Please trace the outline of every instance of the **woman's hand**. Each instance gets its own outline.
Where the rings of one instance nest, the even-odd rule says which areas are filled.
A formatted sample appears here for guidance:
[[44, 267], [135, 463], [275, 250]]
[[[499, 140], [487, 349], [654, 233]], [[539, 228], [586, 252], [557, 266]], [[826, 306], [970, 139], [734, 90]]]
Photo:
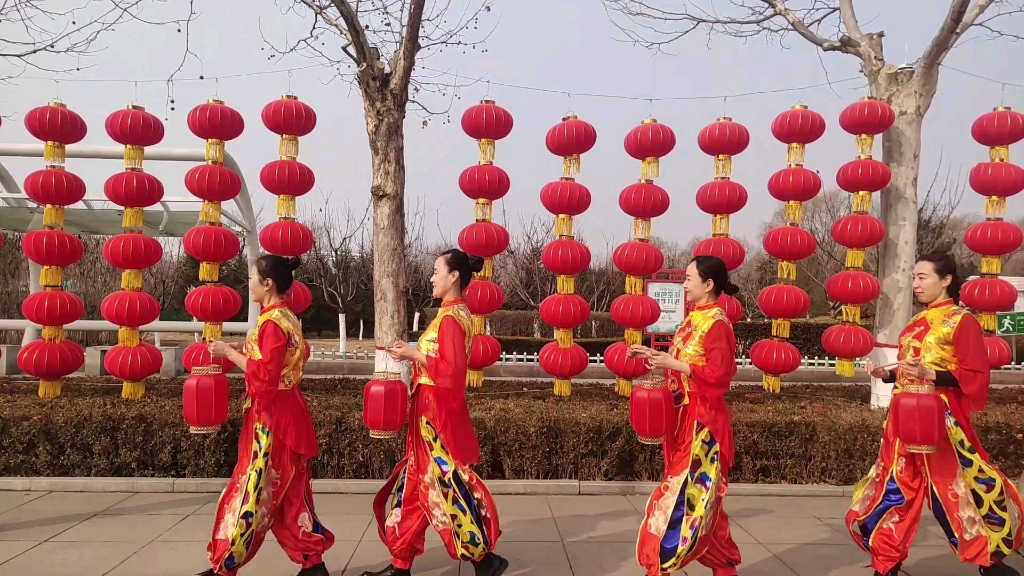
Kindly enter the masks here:
[[867, 373], [873, 377], [879, 379], [883, 379], [891, 377], [891, 371], [888, 369], [881, 366], [876, 366], [871, 364], [867, 364], [866, 369]]
[[627, 350], [627, 357], [631, 357], [650, 358], [653, 351], [651, 348], [639, 344], [637, 345], [631, 345]]
[[901, 371], [909, 377], [915, 379], [934, 382], [936, 375], [934, 370], [920, 363], [920, 359], [913, 358], [905, 360], [899, 362], [899, 367]]
[[688, 377], [690, 374], [689, 366], [677, 360], [670, 354], [663, 351], [651, 350], [648, 357], [649, 365], [654, 369], [664, 370], [665, 369], [678, 371], [682, 373]]
[[397, 361], [412, 361], [416, 359], [418, 351], [406, 342], [399, 341], [390, 346], [386, 351], [391, 358]]
[[223, 358], [228, 356], [232, 351], [237, 352], [236, 347], [222, 341], [217, 340], [208, 342], [207, 345], [208, 350], [213, 357], [218, 358]]

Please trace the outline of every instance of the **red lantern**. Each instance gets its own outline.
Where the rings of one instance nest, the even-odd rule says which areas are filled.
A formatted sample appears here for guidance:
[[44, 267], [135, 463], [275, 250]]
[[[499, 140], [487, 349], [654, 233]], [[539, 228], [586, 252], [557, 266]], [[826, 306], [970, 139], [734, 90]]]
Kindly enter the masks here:
[[260, 173], [260, 183], [268, 192], [279, 196], [284, 195], [298, 197], [307, 194], [315, 186], [315, 177], [313, 171], [306, 165], [296, 160], [275, 160], [265, 165]]
[[497, 362], [501, 354], [501, 346], [497, 339], [490, 335], [484, 334], [474, 335], [468, 365], [469, 370], [479, 371]]
[[749, 354], [752, 363], [768, 377], [775, 378], [793, 372], [801, 366], [801, 356], [797, 348], [792, 344], [786, 341], [764, 339], [756, 342], [750, 347]]
[[771, 131], [774, 137], [781, 142], [788, 144], [800, 144], [805, 145], [813, 143], [822, 137], [826, 129], [825, 119], [818, 113], [803, 107], [797, 107], [780, 113], [773, 121], [771, 127]]
[[237, 236], [230, 230], [222, 226], [207, 225], [193, 227], [186, 232], [182, 239], [182, 245], [185, 252], [190, 256], [202, 262], [214, 262], [221, 263], [237, 256], [240, 250], [240, 242]]
[[891, 171], [885, 163], [869, 158], [858, 158], [842, 165], [838, 171], [836, 177], [837, 186], [850, 193], [865, 192], [878, 192], [887, 186], [891, 179]]
[[545, 184], [541, 191], [540, 198], [542, 204], [547, 211], [556, 215], [562, 215], [577, 216], [585, 212], [591, 205], [591, 193], [585, 186], [571, 179], [561, 179], [561, 180]]
[[736, 323], [743, 319], [744, 315], [744, 310], [742, 304], [735, 297], [725, 294], [721, 294], [718, 298], [718, 305], [724, 312], [731, 323]]
[[638, 381], [633, 388], [630, 396], [629, 415], [631, 424], [641, 443], [650, 445], [662, 443], [668, 435], [673, 432], [675, 423], [675, 410], [673, 396], [667, 385], [665, 378], [659, 377]]
[[103, 248], [103, 258], [114, 267], [123, 270], [139, 270], [155, 266], [162, 258], [162, 247], [157, 240], [139, 233], [128, 233], [115, 236], [106, 241]]
[[794, 262], [808, 258], [813, 254], [816, 248], [816, 240], [810, 232], [797, 226], [780, 226], [770, 230], [763, 238], [763, 247], [768, 254], [780, 260]]
[[192, 168], [186, 173], [184, 182], [187, 190], [196, 197], [209, 202], [224, 202], [234, 199], [241, 191], [242, 182], [238, 175], [233, 171], [225, 166], [216, 164], [201, 164]]
[[799, 166], [785, 168], [774, 173], [770, 178], [767, 185], [770, 195], [777, 200], [784, 202], [808, 202], [818, 195], [822, 186], [821, 178], [813, 171]]
[[22, 250], [28, 258], [40, 266], [63, 267], [70, 266], [79, 261], [84, 254], [84, 245], [77, 237], [61, 230], [49, 229], [27, 231], [22, 240]]
[[742, 185], [732, 180], [715, 180], [702, 185], [699, 189], [696, 196], [697, 207], [705, 213], [714, 215], [725, 214], [734, 214], [738, 212], [746, 205], [748, 198], [748, 193]]
[[70, 172], [63, 170], [44, 169], [33, 172], [24, 180], [24, 191], [27, 196], [37, 203], [64, 206], [72, 205], [82, 200], [86, 194], [86, 184], [81, 178]]
[[217, 367], [211, 369], [199, 369], [191, 374], [185, 381], [183, 387], [183, 407], [184, 419], [188, 424], [191, 433], [198, 434], [216, 433], [227, 417], [229, 401], [229, 382], [226, 376], [220, 372], [212, 373]]
[[191, 132], [196, 136], [205, 140], [213, 140], [230, 141], [240, 136], [244, 130], [244, 120], [240, 113], [216, 99], [212, 99], [195, 107], [188, 113], [187, 124]]
[[113, 203], [126, 208], [146, 208], [156, 204], [164, 197], [164, 188], [159, 179], [149, 173], [131, 170], [127, 170], [115, 174], [108, 178], [104, 185], [104, 194]]
[[505, 295], [502, 289], [495, 283], [489, 280], [474, 280], [469, 285], [464, 295], [467, 306], [472, 314], [481, 316], [485, 316], [499, 310], [504, 303]]
[[586, 245], [574, 239], [568, 238], [559, 238], [545, 246], [542, 252], [541, 257], [544, 268], [557, 275], [566, 276], [574, 276], [581, 273], [589, 268], [591, 261], [591, 253]]
[[509, 135], [513, 127], [513, 119], [510, 113], [490, 100], [483, 100], [478, 104], [470, 107], [463, 113], [461, 124], [463, 131], [472, 138], [478, 140], [500, 140]]
[[1015, 195], [1024, 190], [1024, 168], [1008, 162], [982, 162], [975, 165], [969, 173], [969, 184], [972, 189], [983, 196], [996, 196], [1002, 198], [1007, 198]]
[[68, 145], [77, 143], [84, 139], [87, 133], [87, 127], [83, 119], [76, 113], [70, 110], [62, 103], [52, 102], [45, 106], [40, 106], [29, 111], [24, 118], [24, 124], [28, 132], [38, 140]]
[[104, 357], [104, 368], [115, 377], [130, 382], [139, 382], [159, 372], [162, 365], [162, 354], [155, 346], [143, 342], [131, 347], [120, 345], [115, 346], [108, 351]]
[[661, 216], [667, 212], [670, 204], [669, 194], [662, 188], [650, 182], [639, 182], [627, 186], [619, 195], [619, 206], [626, 214], [634, 218], [651, 219]]
[[832, 300], [845, 304], [860, 306], [876, 300], [880, 293], [881, 288], [878, 279], [874, 276], [866, 272], [858, 270], [845, 270], [831, 276], [825, 283], [825, 291]]
[[202, 341], [196, 341], [186, 347], [182, 354], [182, 365], [187, 372], [192, 372], [194, 368], [198, 367], [217, 366], [221, 367], [222, 372], [226, 372], [237, 367], [225, 358], [213, 358], [209, 352], [206, 342]]
[[736, 269], [742, 264], [745, 257], [745, 250], [742, 244], [733, 238], [727, 237], [710, 237], [698, 243], [693, 252], [694, 256], [712, 256], [717, 257], [723, 261], [730, 272]]
[[664, 256], [659, 248], [647, 242], [633, 240], [620, 245], [613, 251], [613, 262], [616, 268], [630, 276], [645, 277], [652, 275], [662, 268], [664, 264]]
[[589, 366], [589, 357], [586, 351], [576, 343], [568, 348], [561, 348], [557, 342], [551, 342], [542, 347], [538, 356], [538, 362], [545, 372], [557, 379], [570, 379], [579, 375]]
[[851, 214], [841, 218], [834, 223], [831, 229], [831, 236], [842, 246], [853, 249], [866, 249], [881, 243], [885, 235], [884, 224], [875, 217], [861, 214]]
[[108, 295], [101, 301], [100, 312], [104, 319], [115, 325], [129, 327], [139, 327], [149, 324], [158, 320], [161, 312], [159, 303], [153, 296], [141, 291], [127, 291], [121, 290]]
[[548, 151], [557, 156], [566, 157], [579, 156], [591, 150], [596, 143], [597, 137], [596, 131], [592, 125], [572, 115], [566, 117], [558, 124], [547, 131], [545, 141]]
[[478, 164], [469, 167], [460, 174], [459, 183], [460, 190], [468, 197], [475, 200], [485, 199], [494, 202], [504, 197], [510, 190], [510, 178], [504, 170], [492, 164]]
[[1013, 310], [1017, 300], [1017, 291], [1015, 287], [1005, 280], [998, 278], [982, 277], [966, 282], [962, 288], [960, 298], [963, 304], [976, 311], [984, 313], [993, 313]]
[[828, 354], [839, 358], [839, 362], [852, 362], [852, 360], [868, 356], [875, 347], [875, 341], [870, 331], [860, 325], [846, 324], [840, 324], [829, 327], [823, 334], [821, 340], [822, 345]]
[[706, 154], [712, 156], [734, 156], [740, 154], [748, 147], [750, 139], [749, 131], [741, 124], [732, 121], [731, 118], [723, 117], [708, 125], [701, 130], [698, 135], [698, 146]]
[[469, 254], [485, 258], [491, 258], [507, 250], [510, 240], [509, 232], [501, 226], [492, 222], [476, 222], [464, 228], [460, 233], [458, 240], [460, 248]]
[[660, 306], [653, 298], [643, 295], [624, 294], [616, 298], [611, 304], [610, 313], [612, 320], [618, 324], [628, 329], [644, 329], [656, 322], [660, 315]]
[[302, 313], [311, 306], [313, 297], [311, 290], [306, 285], [299, 281], [294, 280], [290, 288], [286, 293], [285, 297], [287, 305], [292, 312], [297, 315]]
[[618, 377], [628, 380], [634, 380], [648, 373], [649, 371], [643, 358], [628, 356], [628, 346], [623, 342], [615, 342], [608, 347], [605, 351], [604, 358], [606, 367]]
[[771, 318], [792, 319], [804, 316], [808, 313], [811, 303], [808, 294], [803, 290], [795, 286], [786, 284], [776, 284], [765, 288], [758, 293], [757, 302], [758, 308], [767, 316]]
[[371, 438], [387, 439], [396, 437], [406, 421], [408, 405], [408, 393], [406, 385], [400, 380], [370, 380], [364, 388], [363, 401], [363, 423], [369, 429]]
[[189, 314], [205, 322], [219, 323], [228, 321], [238, 313], [242, 305], [241, 296], [233, 289], [222, 284], [206, 284], [190, 291], [185, 298], [185, 307]]
[[867, 97], [846, 107], [840, 115], [839, 120], [840, 127], [845, 131], [854, 135], [875, 135], [883, 133], [891, 127], [895, 120], [895, 112], [887, 103]]
[[158, 117], [146, 111], [140, 106], [130, 105], [125, 109], [115, 111], [108, 116], [105, 123], [106, 132], [111, 139], [120, 144], [126, 146], [148, 147], [153, 146], [161, 142], [165, 132], [163, 124]]
[[293, 220], [280, 220], [267, 225], [260, 231], [259, 238], [260, 245], [270, 253], [287, 257], [297, 257], [303, 255], [312, 248], [314, 241], [312, 233], [308, 227]]
[[986, 336], [984, 340], [991, 370], [992, 369], [998, 369], [1011, 363], [1013, 354], [1009, 344], [1003, 338], [996, 336]]
[[980, 144], [989, 147], [1009, 146], [1024, 139], [1024, 115], [1019, 112], [1013, 111], [1008, 108], [1000, 107], [979, 117], [972, 125], [971, 132], [973, 139]]
[[315, 111], [308, 105], [300, 101], [294, 95], [286, 95], [269, 103], [263, 108], [261, 115], [263, 123], [267, 129], [276, 134], [283, 136], [303, 137], [309, 134], [316, 127], [317, 119]]
[[577, 294], [552, 294], [544, 299], [539, 307], [539, 313], [543, 322], [557, 329], [571, 330], [583, 324], [590, 318], [590, 307], [586, 300]]
[[20, 370], [25, 373], [45, 381], [58, 381], [62, 378], [79, 370], [84, 363], [84, 352], [78, 344], [70, 340], [66, 339], [56, 342], [51, 342], [41, 339], [37, 339], [22, 347], [17, 355], [17, 363]]
[[1024, 242], [1024, 235], [1019, 227], [1015, 224], [999, 220], [994, 220], [977, 223], [968, 228], [963, 238], [964, 243], [973, 253], [992, 256], [1003, 256], [1016, 251]]
[[631, 157], [638, 160], [658, 159], [668, 155], [674, 148], [676, 144], [676, 138], [674, 132], [666, 125], [660, 123], [650, 118], [631, 130], [624, 139], [624, 148]]
[[73, 293], [61, 290], [42, 290], [31, 294], [22, 302], [21, 309], [22, 315], [29, 321], [42, 326], [62, 326], [81, 319], [84, 312], [84, 305], [81, 299]]
[[912, 453], [934, 453], [940, 442], [949, 442], [946, 428], [945, 403], [934, 391], [934, 387], [929, 385], [913, 385], [903, 387], [899, 392], [893, 395], [890, 411], [893, 433], [899, 439], [903, 449]]

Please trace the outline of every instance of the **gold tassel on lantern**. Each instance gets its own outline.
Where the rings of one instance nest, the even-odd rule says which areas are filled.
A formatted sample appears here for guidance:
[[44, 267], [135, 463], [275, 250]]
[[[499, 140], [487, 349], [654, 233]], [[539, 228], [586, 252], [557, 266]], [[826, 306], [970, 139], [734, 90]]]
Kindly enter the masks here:
[[122, 272], [121, 283], [121, 289], [128, 291], [137, 291], [142, 289], [142, 274], [141, 270], [126, 269]]
[[144, 161], [144, 148], [140, 146], [130, 145], [126, 145], [124, 151], [124, 163], [126, 168], [136, 170], [141, 169]]
[[844, 305], [842, 308], [843, 321], [848, 323], [857, 324], [861, 324], [861, 309], [859, 306], [849, 305]]
[[43, 219], [43, 226], [51, 228], [61, 228], [64, 222], [66, 209], [65, 206], [48, 204], [44, 206]]
[[770, 393], [780, 393], [781, 389], [781, 377], [778, 375], [771, 375], [767, 373], [763, 375], [763, 389]]
[[620, 377], [616, 377], [615, 388], [616, 393], [622, 396], [628, 397], [631, 395], [632, 383], [630, 380], [624, 379]]
[[1005, 197], [992, 196], [987, 198], [985, 208], [985, 214], [991, 216], [1002, 215], [1006, 215], [1007, 203]]
[[555, 329], [555, 340], [560, 348], [571, 348], [573, 343], [572, 338], [573, 334], [572, 330], [564, 329]]
[[467, 386], [475, 388], [481, 387], [483, 382], [483, 371], [479, 370], [469, 370], [467, 373]]
[[474, 219], [478, 222], [491, 222], [493, 217], [493, 206], [491, 201], [486, 199], [477, 199], [474, 206]]
[[472, 323], [472, 328], [475, 335], [484, 334], [485, 332], [485, 317], [478, 315], [471, 315]]
[[61, 381], [40, 380], [38, 390], [38, 396], [43, 399], [52, 399], [60, 396], [62, 387]]
[[554, 395], [560, 397], [569, 397], [572, 391], [571, 384], [572, 383], [571, 379], [564, 379], [556, 378], [554, 382]]
[[791, 329], [791, 321], [788, 319], [778, 318], [776, 319], [772, 319], [772, 337], [787, 339], [790, 337]]
[[294, 218], [296, 214], [296, 199], [294, 196], [286, 195], [282, 195], [277, 197], [276, 210], [276, 215], [281, 217]]
[[867, 214], [871, 211], [872, 203], [872, 193], [865, 191], [861, 191], [853, 194], [852, 205], [852, 212], [860, 214]]
[[638, 345], [642, 343], [642, 339], [643, 335], [641, 330], [635, 329], [626, 329], [624, 333], [624, 340], [628, 347], [629, 346]]
[[58, 343], [62, 341], [64, 336], [64, 331], [63, 326], [44, 326], [42, 329], [42, 337], [44, 341], [55, 343]]
[[489, 279], [493, 277], [494, 270], [493, 265], [493, 258], [484, 258], [483, 269], [476, 276], [477, 278], [482, 279]]
[[727, 179], [731, 176], [732, 168], [732, 157], [728, 155], [719, 155], [714, 157], [714, 175], [716, 179]]
[[201, 206], [200, 217], [201, 220], [208, 223], [220, 223], [222, 210], [220, 202], [214, 202], [204, 201]]
[[280, 139], [279, 148], [279, 154], [281, 159], [294, 160], [299, 156], [299, 141], [297, 137], [293, 135], [282, 135]]
[[785, 202], [784, 217], [787, 223], [799, 224], [802, 218], [802, 203], [797, 201]]
[[791, 167], [803, 165], [805, 160], [805, 145], [801, 143], [789, 143], [787, 150], [787, 164]]
[[730, 218], [728, 214], [712, 215], [712, 235], [720, 237], [728, 236], [730, 232]]
[[211, 164], [222, 165], [225, 158], [225, 145], [224, 141], [216, 139], [210, 139], [206, 141], [205, 152], [206, 161]]
[[563, 177], [571, 177], [580, 174], [581, 155], [571, 155], [563, 158]]
[[220, 340], [222, 337], [222, 323], [206, 322], [203, 329], [202, 336], [203, 340]]
[[140, 343], [140, 335], [138, 327], [127, 327], [121, 326], [118, 331], [118, 344], [127, 347], [137, 347]]
[[124, 381], [122, 388], [122, 399], [137, 400], [142, 398], [145, 392], [145, 384], [142, 382], [138, 382]]
[[778, 278], [786, 280], [795, 281], [797, 274], [797, 268], [796, 263], [790, 261], [786, 261], [779, 261], [778, 265], [777, 274]]
[[997, 324], [997, 317], [995, 312], [983, 312], [977, 316], [983, 330], [987, 332], [996, 332]]
[[988, 275], [997, 276], [1001, 274], [1002, 270], [1002, 262], [1000, 257], [996, 256], [984, 256], [981, 261], [981, 275]]
[[480, 156], [480, 164], [492, 164], [495, 156], [495, 141], [491, 139], [481, 139], [478, 141], [478, 145]]
[[847, 359], [839, 358], [836, 363], [836, 375], [849, 378], [855, 376], [855, 361], [851, 359]]
[[208, 262], [204, 261], [200, 263], [199, 274], [199, 280], [203, 282], [217, 282], [219, 279], [219, 268], [220, 264], [215, 262]]
[[849, 249], [846, 255], [845, 264], [846, 268], [853, 269], [863, 269], [865, 262], [865, 251], [862, 249]]
[[133, 207], [124, 210], [122, 218], [122, 228], [129, 229], [139, 229], [143, 227], [144, 221], [144, 212], [143, 208]]
[[658, 157], [651, 157], [643, 160], [641, 164], [641, 178], [647, 180], [652, 180], [660, 176], [660, 163]]
[[46, 141], [44, 147], [44, 162], [49, 167], [64, 167], [66, 160], [66, 152], [65, 145], [62, 143], [51, 141]]
[[651, 219], [646, 219], [636, 218], [633, 222], [632, 228], [635, 239], [643, 241], [645, 240], [649, 240], [651, 236]]
[[627, 274], [625, 282], [625, 293], [632, 295], [643, 295], [644, 285], [644, 281], [643, 277], [629, 276]]
[[572, 217], [566, 214], [561, 214], [556, 217], [554, 227], [555, 235], [561, 237], [571, 237], [573, 234], [573, 222]]
[[859, 155], [867, 159], [871, 158], [873, 149], [874, 135], [866, 134], [861, 134], [856, 137], [856, 143]]
[[997, 146], [995, 147], [990, 147], [989, 152], [990, 162], [1009, 162], [1009, 146]]
[[558, 294], [575, 294], [575, 276], [558, 275], [556, 282], [556, 289]]
[[51, 266], [42, 266], [40, 274], [40, 285], [44, 287], [61, 287], [63, 284], [63, 273], [62, 268]]

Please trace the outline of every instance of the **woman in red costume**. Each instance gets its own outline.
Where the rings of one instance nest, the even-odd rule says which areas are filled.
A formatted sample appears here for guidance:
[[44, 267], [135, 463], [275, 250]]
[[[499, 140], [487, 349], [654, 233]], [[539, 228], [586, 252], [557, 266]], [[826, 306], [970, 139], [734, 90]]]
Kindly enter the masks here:
[[922, 256], [914, 268], [913, 290], [917, 299], [927, 307], [900, 333], [897, 371], [868, 365], [870, 375], [895, 384], [894, 395], [906, 387], [932, 384], [946, 406], [946, 429], [949, 439], [930, 454], [911, 453], [895, 436], [891, 420], [886, 420], [878, 460], [855, 488], [852, 506], [846, 516], [847, 526], [856, 543], [870, 553], [875, 576], [897, 576], [918, 529], [923, 506], [928, 504], [960, 561], [978, 566], [981, 576], [1019, 576], [1019, 572], [1003, 563], [1003, 559], [1021, 546], [1022, 531], [1021, 498], [1010, 480], [991, 463], [973, 428], [970, 416], [984, 407], [990, 383], [989, 365], [981, 327], [972, 315], [957, 305], [961, 284], [953, 258], [944, 252]]
[[454, 248], [437, 258], [431, 280], [434, 298], [442, 300], [441, 308], [414, 348], [405, 342], [397, 342], [387, 351], [395, 360], [413, 362], [412, 393], [406, 454], [373, 502], [380, 537], [392, 555], [392, 563], [378, 572], [363, 572], [363, 576], [409, 576], [414, 559], [424, 552], [425, 532], [430, 525], [438, 532], [452, 559], [472, 562], [476, 576], [500, 576], [508, 569], [508, 561], [492, 552], [501, 533], [495, 503], [485, 484], [470, 468], [479, 459], [479, 450], [465, 398], [467, 366], [473, 335], [471, 316], [461, 296], [474, 274], [482, 269], [483, 261]]
[[721, 505], [728, 485], [728, 473], [733, 461], [733, 439], [728, 410], [724, 397], [736, 372], [736, 341], [731, 324], [716, 300], [722, 294], [735, 295], [739, 289], [729, 281], [726, 265], [718, 257], [698, 256], [686, 268], [686, 299], [695, 306], [678, 330], [667, 353], [637, 345], [631, 347], [630, 354], [647, 358], [653, 368], [664, 369], [675, 398], [677, 424], [674, 433], [667, 437], [663, 446], [666, 464], [665, 477], [649, 499], [638, 536], [637, 560], [649, 576], [659, 576], [681, 570], [694, 560], [710, 568], [714, 576], [736, 576], [741, 559], [738, 548], [731, 537], [728, 518]]
[[302, 337], [301, 324], [285, 302], [285, 294], [293, 283], [293, 272], [301, 261], [273, 255], [262, 255], [252, 268], [249, 284], [253, 299], [262, 308], [255, 327], [241, 348], [218, 341], [209, 343], [209, 350], [216, 357], [224, 357], [244, 371], [246, 385], [242, 431], [239, 440], [238, 461], [226, 488], [220, 497], [208, 553], [212, 567], [201, 576], [232, 576], [256, 554], [270, 529], [291, 560], [302, 567], [298, 576], [329, 576], [321, 556], [334, 544], [334, 536], [320, 523], [314, 510], [309, 461], [318, 455], [318, 445], [308, 407], [299, 389], [303, 368], [310, 349]]

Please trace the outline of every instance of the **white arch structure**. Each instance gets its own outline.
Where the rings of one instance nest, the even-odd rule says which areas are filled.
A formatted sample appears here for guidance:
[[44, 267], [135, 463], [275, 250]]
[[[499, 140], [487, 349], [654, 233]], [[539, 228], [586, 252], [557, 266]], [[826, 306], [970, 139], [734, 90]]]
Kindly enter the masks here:
[[[225, 212], [221, 215], [241, 230], [245, 240], [245, 249], [249, 267], [253, 266], [259, 255], [257, 224], [245, 178], [231, 154], [225, 151], [224, 165], [236, 173], [242, 181], [241, 193], [234, 200], [242, 221]], [[30, 208], [37, 206], [29, 229], [40, 229], [42, 222], [42, 207], [26, 196], [17, 181], [0, 160], [0, 186], [6, 191], [0, 195], [0, 212], [5, 208]], [[145, 149], [145, 160], [152, 161], [202, 163], [206, 161], [205, 149], [152, 148]], [[69, 146], [66, 150], [67, 158], [116, 160], [124, 158], [123, 146]], [[190, 321], [158, 321], [139, 327], [142, 332], [202, 332], [203, 323]], [[0, 144], [0, 157], [16, 157], [43, 158], [43, 144]], [[22, 345], [35, 340], [41, 327], [24, 319], [0, 319], [0, 330], [23, 331]], [[259, 312], [259, 304], [249, 303], [247, 322], [225, 322], [222, 329], [226, 333], [245, 333], [254, 328]], [[115, 331], [120, 327], [104, 320], [80, 320], [64, 326], [69, 330], [92, 331]], [[164, 197], [160, 203], [164, 216], [158, 229], [164, 230], [172, 212], [171, 205], [177, 203], [199, 203], [199, 199], [189, 195], [184, 197]], [[89, 210], [100, 212], [120, 212], [121, 210], [93, 207], [96, 202], [110, 202], [103, 196], [87, 196], [81, 203]], [[40, 266], [29, 260], [30, 292], [39, 291]]]

